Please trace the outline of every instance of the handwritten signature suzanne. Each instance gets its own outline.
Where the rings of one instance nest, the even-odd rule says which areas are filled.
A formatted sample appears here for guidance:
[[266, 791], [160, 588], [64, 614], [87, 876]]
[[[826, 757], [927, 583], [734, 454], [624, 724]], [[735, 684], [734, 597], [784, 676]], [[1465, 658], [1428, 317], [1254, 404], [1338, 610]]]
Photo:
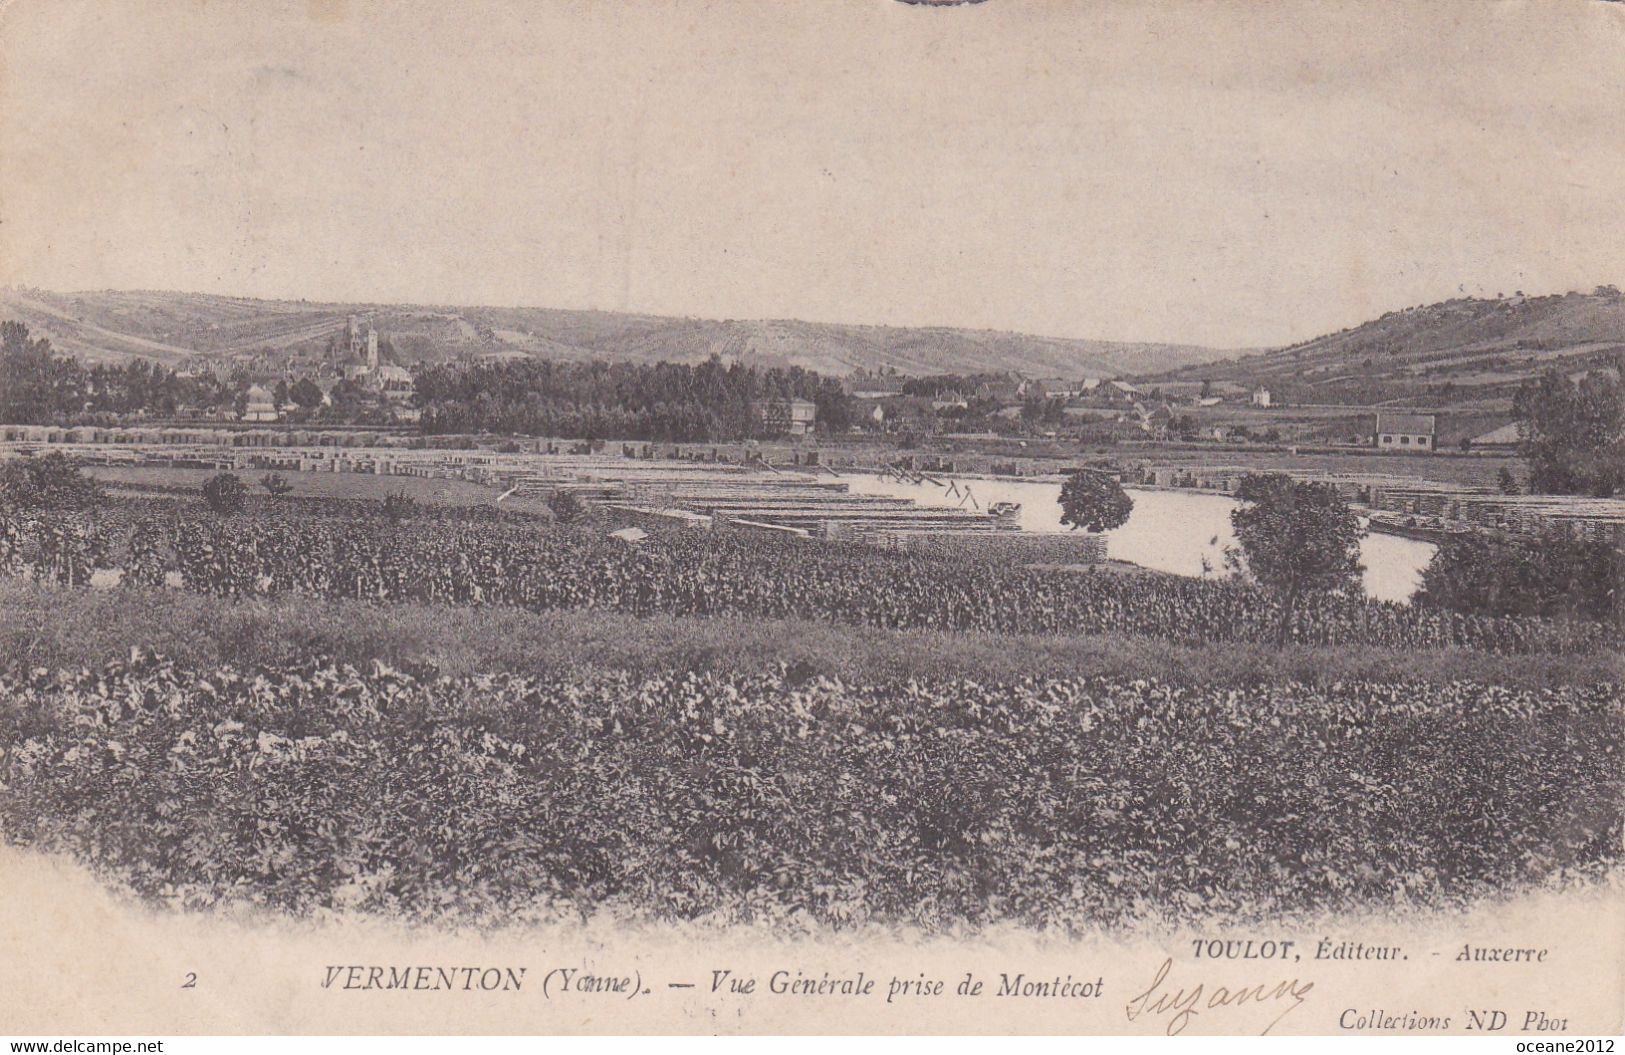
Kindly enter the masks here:
[[1231, 988], [1220, 986], [1209, 991], [1204, 983], [1199, 982], [1190, 990], [1165, 988], [1174, 961], [1170, 958], [1164, 961], [1149, 987], [1126, 1006], [1127, 1019], [1134, 1021], [1145, 1015], [1155, 1016], [1168, 1015], [1167, 1036], [1179, 1035], [1201, 1011], [1254, 1004], [1275, 1006], [1285, 1001], [1291, 1000], [1263, 1029], [1259, 1035], [1265, 1035], [1288, 1014], [1304, 1002], [1304, 998], [1314, 987], [1314, 982], [1282, 981], [1271, 988], [1267, 983]]

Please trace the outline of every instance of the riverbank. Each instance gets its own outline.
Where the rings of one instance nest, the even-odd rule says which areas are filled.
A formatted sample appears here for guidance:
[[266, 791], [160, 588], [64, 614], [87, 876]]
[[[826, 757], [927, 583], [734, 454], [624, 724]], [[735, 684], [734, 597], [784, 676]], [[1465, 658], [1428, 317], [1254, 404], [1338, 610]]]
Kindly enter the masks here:
[[[1237, 506], [1234, 496], [1222, 491], [1161, 486], [1146, 487], [1136, 483], [1125, 488], [1136, 505], [1126, 524], [1105, 534], [1108, 559], [1156, 571], [1195, 578], [1225, 575], [1226, 549], [1236, 542], [1229, 514]], [[1430, 543], [1390, 536], [1368, 536], [1362, 543], [1362, 559], [1365, 565], [1364, 584], [1368, 596], [1381, 600], [1407, 603], [1419, 585], [1421, 574], [1436, 550]], [[989, 478], [970, 487], [983, 508], [998, 501], [1020, 504], [1019, 524], [1023, 532], [1064, 537], [1071, 531], [1061, 523], [1060, 480]], [[964, 500], [930, 483], [868, 475], [852, 478], [854, 493], [911, 499], [923, 505], [951, 505]]]
[[[1140, 501], [1128, 524], [1106, 535], [1108, 558], [1118, 566], [1196, 577], [1223, 572], [1225, 547], [1234, 542], [1228, 515], [1235, 501], [1223, 491], [1135, 484], [1129, 489]], [[881, 471], [849, 471], [841, 475], [853, 494], [907, 498], [924, 507], [984, 510], [997, 501], [1021, 504], [1019, 522], [1023, 531], [1064, 537], [1070, 533], [1060, 522], [1059, 491], [1065, 476], [1022, 477], [945, 473], [932, 480], [905, 481]], [[379, 499], [398, 493], [431, 505], [494, 505], [504, 486], [442, 477], [288, 470], [280, 473], [294, 497]], [[1426, 542], [1389, 538], [1368, 542], [1366, 586], [1369, 595], [1382, 600], [1408, 601], [1434, 548]], [[86, 471], [112, 488], [140, 494], [193, 494], [218, 470], [184, 467], [91, 465]], [[551, 517], [543, 500], [536, 495], [512, 494], [503, 500], [502, 507]], [[606, 470], [623, 465], [637, 467], [640, 462], [605, 459]], [[240, 474], [257, 490], [257, 475], [246, 470]], [[946, 489], [948, 479], [956, 482], [952, 491]]]

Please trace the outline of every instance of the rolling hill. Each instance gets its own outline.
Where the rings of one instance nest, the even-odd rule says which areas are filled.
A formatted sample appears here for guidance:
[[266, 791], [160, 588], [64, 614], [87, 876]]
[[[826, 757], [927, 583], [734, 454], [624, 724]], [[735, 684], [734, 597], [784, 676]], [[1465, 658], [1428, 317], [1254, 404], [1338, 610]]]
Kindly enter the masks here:
[[14, 287], [0, 290], [0, 319], [19, 319], [61, 351], [94, 362], [143, 357], [173, 365], [193, 357], [319, 351], [352, 313], [369, 316], [403, 362], [436, 361], [468, 355], [695, 362], [715, 354], [763, 366], [798, 366], [833, 375], [888, 368], [910, 375], [1014, 370], [1030, 376], [1117, 376], [1167, 370], [1238, 353], [1201, 347], [1052, 338], [997, 331], [845, 325], [783, 320], [713, 320], [560, 309], [322, 303], [144, 291], [55, 292]]
[[1522, 381], [1554, 364], [1572, 373], [1612, 364], [1625, 347], [1625, 295], [1609, 286], [1587, 294], [1573, 293], [1538, 297], [1464, 298], [1392, 312], [1370, 322], [1295, 345], [1214, 363], [1191, 365], [1160, 374], [1155, 380], [1227, 382], [1268, 387], [1276, 398], [1295, 404], [1342, 404], [1504, 409]]

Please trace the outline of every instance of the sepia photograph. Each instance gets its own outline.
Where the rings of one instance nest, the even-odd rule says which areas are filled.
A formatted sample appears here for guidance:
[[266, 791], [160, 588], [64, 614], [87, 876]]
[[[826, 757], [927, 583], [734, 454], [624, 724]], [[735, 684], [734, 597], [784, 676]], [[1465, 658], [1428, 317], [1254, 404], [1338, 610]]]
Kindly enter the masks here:
[[[1625, 1033], [1625, 4], [1601, 2], [910, 0], [9, 0], [0, 3], [0, 891], [0, 1030], [15, 1051], [164, 1051], [157, 1037], [622, 1035], [1490, 1036], [1521, 1042]], [[73, 1036], [160, 1047], [47, 1047]]]

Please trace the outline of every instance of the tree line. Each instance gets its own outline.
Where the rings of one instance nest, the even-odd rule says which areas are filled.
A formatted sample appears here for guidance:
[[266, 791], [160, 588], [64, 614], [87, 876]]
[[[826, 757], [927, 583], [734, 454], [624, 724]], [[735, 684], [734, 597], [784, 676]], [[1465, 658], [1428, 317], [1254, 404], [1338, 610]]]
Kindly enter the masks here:
[[421, 367], [414, 377], [415, 402], [422, 412], [421, 427], [428, 434], [484, 432], [569, 438], [704, 442], [756, 437], [768, 434], [752, 405], [755, 401], [797, 398], [815, 403], [819, 431], [845, 432], [854, 419], [852, 401], [838, 381], [798, 367], [762, 369], [712, 358], [700, 364], [553, 361], [536, 359], [434, 364]]
[[[765, 369], [722, 362], [716, 357], [698, 365], [531, 360], [420, 365], [414, 371], [415, 403], [422, 411], [422, 430], [429, 434], [487, 433], [688, 442], [735, 440], [770, 434], [751, 405], [758, 400], [801, 398], [814, 403], [819, 431], [844, 433], [856, 419], [852, 401], [839, 381], [798, 367]], [[9, 321], [0, 324], [0, 424], [110, 424], [130, 415], [172, 416], [189, 408], [244, 411], [249, 379], [186, 375], [138, 357], [120, 365], [87, 364], [54, 351], [48, 338], [33, 337], [24, 323]], [[341, 380], [326, 399], [314, 381], [266, 382], [278, 407], [296, 403], [300, 419], [368, 423], [384, 414], [356, 381]]]
[[25, 324], [8, 320], [0, 324], [0, 422], [8, 424], [50, 424], [83, 422], [143, 412], [168, 416], [184, 406], [231, 406], [238, 394], [233, 386], [209, 376], [183, 376], [164, 366], [139, 358], [120, 365], [97, 364], [88, 367], [73, 357], [56, 355], [48, 338], [33, 337]]
[[[112, 424], [131, 415], [168, 417], [193, 411], [232, 410], [241, 415], [247, 406], [250, 381], [244, 374], [221, 379], [212, 373], [184, 374], [140, 357], [120, 364], [85, 364], [71, 355], [57, 355], [47, 337], [33, 337], [25, 324], [8, 320], [0, 324], [0, 423], [41, 425]], [[323, 391], [309, 378], [292, 382], [280, 380], [266, 386], [279, 407], [291, 403], [310, 412], [324, 405]], [[366, 401], [354, 382], [339, 382], [332, 398], [335, 420], [354, 421], [353, 409]]]
[[1593, 369], [1577, 377], [1551, 367], [1521, 387], [1513, 403], [1521, 436], [1520, 451], [1528, 463], [1529, 489], [1532, 493], [1575, 494], [1610, 497], [1625, 489], [1625, 373], [1625, 353], [1621, 353], [1610, 369]]

